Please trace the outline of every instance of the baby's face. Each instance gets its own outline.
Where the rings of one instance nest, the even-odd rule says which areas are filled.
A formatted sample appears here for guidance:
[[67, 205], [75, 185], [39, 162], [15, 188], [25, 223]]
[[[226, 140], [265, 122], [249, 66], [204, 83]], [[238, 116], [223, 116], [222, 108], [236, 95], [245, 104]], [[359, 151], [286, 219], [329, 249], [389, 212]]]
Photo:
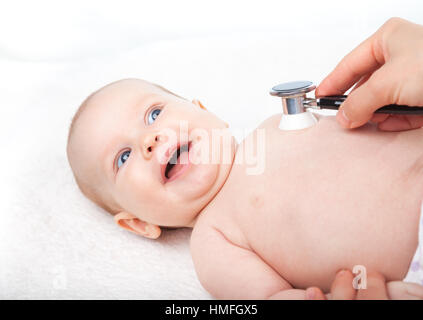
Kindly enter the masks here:
[[[89, 107], [82, 113], [75, 131], [72, 150], [74, 167], [78, 174], [91, 184], [95, 184], [111, 207], [135, 216], [141, 220], [152, 224], [164, 226], [192, 226], [197, 215], [218, 192], [229, 174], [236, 146], [235, 142], [224, 122], [197, 104], [172, 95], [149, 83], [141, 80], [131, 79], [115, 83], [98, 92], [89, 103]], [[217, 129], [226, 137], [220, 141], [220, 150], [210, 148], [210, 158], [221, 160], [217, 161], [193, 161], [201, 146], [211, 146], [212, 131]], [[179, 148], [179, 162], [186, 163], [173, 165], [168, 164]], [[226, 152], [230, 153], [231, 162], [222, 164], [221, 156]]]

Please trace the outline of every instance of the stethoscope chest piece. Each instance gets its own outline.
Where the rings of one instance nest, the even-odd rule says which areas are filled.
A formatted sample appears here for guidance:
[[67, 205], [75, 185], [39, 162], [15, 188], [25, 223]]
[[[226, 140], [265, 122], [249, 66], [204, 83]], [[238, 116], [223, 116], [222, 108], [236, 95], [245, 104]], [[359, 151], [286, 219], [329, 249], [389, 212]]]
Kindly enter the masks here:
[[317, 87], [310, 81], [293, 81], [295, 82], [290, 82], [284, 83], [274, 86], [271, 90], [270, 94], [273, 95], [281, 97], [288, 97], [293, 95], [297, 95], [302, 93], [306, 93], [311, 91], [315, 89]]
[[[312, 98], [306, 97], [306, 94], [316, 88], [311, 81], [297, 81], [279, 84], [271, 89], [270, 94], [281, 98], [283, 109], [282, 117], [279, 128], [283, 130], [297, 130], [309, 127], [317, 123], [317, 119], [308, 109], [320, 110], [324, 109], [329, 110], [338, 110], [348, 96], [346, 95], [327, 96], [316, 98]], [[423, 106], [411, 106], [391, 104], [382, 107], [374, 111], [374, 113], [410, 115], [423, 115]]]
[[305, 104], [307, 99], [306, 94], [316, 88], [311, 81], [297, 81], [293, 82], [283, 83], [273, 87], [270, 92], [271, 95], [282, 98], [282, 105], [283, 109], [282, 116], [279, 126], [280, 130], [298, 130], [308, 128], [316, 124], [318, 120], [313, 113], [307, 111]]

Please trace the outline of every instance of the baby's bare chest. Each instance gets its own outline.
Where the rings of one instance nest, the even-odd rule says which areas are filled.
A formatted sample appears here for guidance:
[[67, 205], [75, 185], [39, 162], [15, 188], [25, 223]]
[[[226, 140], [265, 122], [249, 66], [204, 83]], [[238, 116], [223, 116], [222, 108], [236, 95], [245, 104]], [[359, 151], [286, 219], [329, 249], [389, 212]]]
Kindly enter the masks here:
[[[406, 270], [416, 245], [419, 210], [423, 195], [423, 179], [422, 164], [423, 140], [412, 134], [407, 138], [398, 134], [383, 135], [368, 128], [353, 135], [340, 131], [330, 123], [320, 122], [321, 126], [312, 132], [300, 134], [286, 134], [273, 129], [273, 123], [269, 123], [265, 135], [265, 147], [255, 147], [256, 152], [263, 150], [264, 155], [256, 154], [256, 163], [244, 161], [235, 162], [232, 172], [214, 205], [217, 226], [231, 240], [254, 251], [292, 284], [298, 287], [319, 283], [324, 287], [331, 281], [330, 276], [340, 268], [361, 264], [371, 269], [375, 268], [393, 278], [401, 277]], [[390, 259], [390, 270], [380, 270], [384, 267], [382, 256]], [[246, 159], [245, 145], [241, 145], [236, 153]], [[260, 142], [258, 134], [246, 138]]]

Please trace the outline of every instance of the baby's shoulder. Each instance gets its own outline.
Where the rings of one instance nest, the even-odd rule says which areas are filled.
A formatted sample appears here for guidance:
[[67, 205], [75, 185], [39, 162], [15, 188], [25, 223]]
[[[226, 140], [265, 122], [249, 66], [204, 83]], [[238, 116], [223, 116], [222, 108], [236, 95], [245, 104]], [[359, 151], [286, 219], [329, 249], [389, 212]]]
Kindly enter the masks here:
[[202, 238], [208, 234], [217, 232], [221, 232], [221, 228], [219, 225], [219, 221], [218, 217], [216, 210], [212, 204], [210, 207], [203, 210], [198, 217], [196, 222], [193, 228], [191, 238], [191, 242], [194, 242], [199, 239], [202, 243]]
[[[206, 250], [207, 246], [226, 245], [234, 245], [246, 249], [250, 249], [244, 234], [236, 223], [230, 219], [230, 214], [220, 215], [215, 213], [213, 214], [213, 207], [205, 215], [199, 217], [192, 231], [190, 242], [191, 249], [196, 248], [196, 250]], [[215, 211], [219, 209], [215, 208]]]
[[221, 232], [215, 226], [213, 222], [211, 222], [209, 218], [205, 218], [201, 215], [198, 219], [192, 230], [190, 241], [191, 252], [194, 258], [194, 253], [200, 251], [206, 250], [206, 246], [214, 246], [213, 239], [215, 238], [215, 234]]

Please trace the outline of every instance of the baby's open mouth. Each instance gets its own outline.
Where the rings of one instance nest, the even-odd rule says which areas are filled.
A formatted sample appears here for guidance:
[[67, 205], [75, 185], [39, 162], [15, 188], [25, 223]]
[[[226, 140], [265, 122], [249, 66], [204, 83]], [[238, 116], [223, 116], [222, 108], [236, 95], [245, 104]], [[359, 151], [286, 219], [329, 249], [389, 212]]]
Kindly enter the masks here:
[[166, 179], [166, 182], [176, 179], [189, 165], [189, 150], [191, 146], [191, 141], [178, 147], [173, 154], [166, 166], [164, 175]]

